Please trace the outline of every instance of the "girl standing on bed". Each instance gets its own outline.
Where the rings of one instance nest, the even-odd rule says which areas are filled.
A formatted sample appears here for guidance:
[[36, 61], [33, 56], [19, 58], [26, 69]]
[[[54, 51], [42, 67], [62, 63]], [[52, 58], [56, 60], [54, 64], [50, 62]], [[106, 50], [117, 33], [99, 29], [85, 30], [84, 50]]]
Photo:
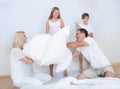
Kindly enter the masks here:
[[45, 83], [49, 81], [50, 79], [51, 81], [51, 76], [47, 74], [40, 73], [36, 74], [33, 74], [33, 67], [32, 69], [33, 60], [30, 58], [29, 58], [23, 54], [23, 47], [26, 42], [27, 39], [25, 33], [22, 31], [17, 31], [14, 36], [13, 41], [13, 47], [11, 51], [10, 59], [11, 67], [11, 77], [13, 81], [13, 84], [17, 87], [21, 88], [27, 86], [35, 86], [42, 85], [42, 83]]
[[[51, 11], [50, 15], [46, 23], [46, 33], [48, 33], [52, 35], [62, 28], [64, 27], [64, 22], [60, 15], [60, 11], [58, 7], [53, 7]], [[50, 74], [53, 78], [53, 66], [55, 65], [51, 64], [49, 67], [50, 71]], [[66, 78], [67, 74], [67, 70], [64, 71], [64, 75]]]

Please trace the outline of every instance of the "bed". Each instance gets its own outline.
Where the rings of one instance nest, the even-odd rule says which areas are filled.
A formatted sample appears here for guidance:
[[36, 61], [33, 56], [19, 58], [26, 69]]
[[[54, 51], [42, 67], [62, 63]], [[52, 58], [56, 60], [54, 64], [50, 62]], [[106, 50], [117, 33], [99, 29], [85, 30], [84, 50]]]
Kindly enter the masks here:
[[70, 71], [69, 73], [69, 77], [65, 78], [63, 78], [63, 73], [56, 73], [55, 75], [50, 82], [46, 83], [46, 84], [34, 87], [32, 86], [27, 86], [20, 89], [108, 89], [106, 88], [111, 89], [120, 89], [120, 63], [114, 63], [112, 64], [117, 75], [117, 78], [99, 78], [99, 77], [94, 79], [90, 79], [78, 80], [75, 78], [77, 76], [78, 72], [79, 71]]
[[59, 80], [58, 82], [50, 84], [42, 85], [34, 87], [30, 86], [26, 86], [26, 87], [20, 89], [107, 89], [105, 88], [112, 89], [120, 89], [120, 79], [116, 78], [101, 78], [91, 79], [77, 80], [73, 77], [67, 77], [67, 78]]
[[[99, 77], [94, 79], [90, 79], [78, 80], [75, 78], [78, 74], [78, 72], [76, 71], [72, 71], [70, 72], [68, 77], [67, 78], [63, 78], [62, 75], [61, 71], [62, 71], [68, 67], [71, 62], [72, 58], [72, 54], [68, 48], [66, 47], [66, 43], [67, 39], [69, 36], [70, 31], [69, 26], [64, 28], [60, 30], [53, 36], [48, 36], [48, 37], [47, 40], [45, 40], [47, 36], [42, 35], [38, 35], [36, 36], [27, 44], [26, 45], [23, 50], [24, 54], [29, 57], [33, 59], [37, 64], [41, 66], [42, 65], [57, 64], [57, 68], [55, 69], [60, 73], [56, 73], [56, 74], [52, 79], [51, 81], [43, 85], [41, 85], [34, 87], [29, 85], [29, 86], [22, 87], [21, 89], [107, 89], [105, 88], [114, 89], [120, 89], [120, 79], [118, 78], [99, 78]], [[120, 66], [119, 69], [118, 67], [120, 64], [120, 63], [114, 63], [113, 66], [116, 72], [117, 72], [117, 76], [119, 76], [120, 72], [116, 70], [120, 70]], [[47, 42], [49, 43], [49, 45], [45, 45], [47, 44]], [[43, 41], [40, 39], [44, 38], [43, 40]], [[49, 40], [53, 42], [49, 42], [48, 41]], [[63, 61], [60, 60], [62, 59]], [[54, 47], [54, 51], [53, 49]], [[44, 43], [46, 44], [43, 44]], [[61, 45], [58, 45], [59, 44]], [[41, 50], [38, 50], [39, 49]], [[42, 50], [44, 51], [41, 51]], [[67, 53], [69, 54], [66, 54]]]

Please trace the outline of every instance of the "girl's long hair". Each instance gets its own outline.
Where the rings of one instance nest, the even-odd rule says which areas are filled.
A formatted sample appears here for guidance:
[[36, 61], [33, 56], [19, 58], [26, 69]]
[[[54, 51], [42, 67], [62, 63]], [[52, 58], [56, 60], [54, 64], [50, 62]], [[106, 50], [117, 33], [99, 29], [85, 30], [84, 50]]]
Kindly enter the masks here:
[[[58, 7], [53, 7], [51, 11], [50, 15], [48, 19], [52, 19], [53, 18], [53, 14], [55, 10], [56, 10], [60, 11]], [[61, 19], [61, 17], [59, 13], [58, 19]]]

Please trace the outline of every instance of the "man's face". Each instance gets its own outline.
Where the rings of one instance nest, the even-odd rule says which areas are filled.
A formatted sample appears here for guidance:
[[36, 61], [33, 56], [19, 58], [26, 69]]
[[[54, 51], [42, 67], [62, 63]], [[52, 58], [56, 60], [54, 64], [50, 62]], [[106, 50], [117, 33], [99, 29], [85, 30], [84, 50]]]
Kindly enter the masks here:
[[82, 41], [84, 38], [84, 33], [82, 33], [79, 31], [76, 32], [76, 37], [77, 41]]

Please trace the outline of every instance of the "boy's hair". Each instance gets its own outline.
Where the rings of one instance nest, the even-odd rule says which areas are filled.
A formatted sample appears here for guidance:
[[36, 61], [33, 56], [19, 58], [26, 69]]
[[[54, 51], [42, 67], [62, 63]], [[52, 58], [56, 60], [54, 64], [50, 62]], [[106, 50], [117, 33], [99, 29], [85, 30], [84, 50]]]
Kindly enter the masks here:
[[[55, 10], [56, 10], [60, 11], [58, 7], [53, 7], [51, 11], [50, 15], [48, 19], [52, 19], [53, 18], [53, 14]], [[61, 18], [61, 17], [59, 13], [58, 19]]]
[[82, 19], [85, 19], [83, 18], [87, 17], [89, 18], [89, 14], [87, 13], [83, 13], [82, 15]]
[[18, 31], [14, 34], [13, 41], [13, 48], [18, 48], [23, 49], [24, 42], [22, 38], [22, 37], [24, 33], [24, 31]]
[[88, 37], [88, 33], [86, 29], [82, 28], [76, 30], [82, 32], [80, 33], [85, 33], [85, 37]]

